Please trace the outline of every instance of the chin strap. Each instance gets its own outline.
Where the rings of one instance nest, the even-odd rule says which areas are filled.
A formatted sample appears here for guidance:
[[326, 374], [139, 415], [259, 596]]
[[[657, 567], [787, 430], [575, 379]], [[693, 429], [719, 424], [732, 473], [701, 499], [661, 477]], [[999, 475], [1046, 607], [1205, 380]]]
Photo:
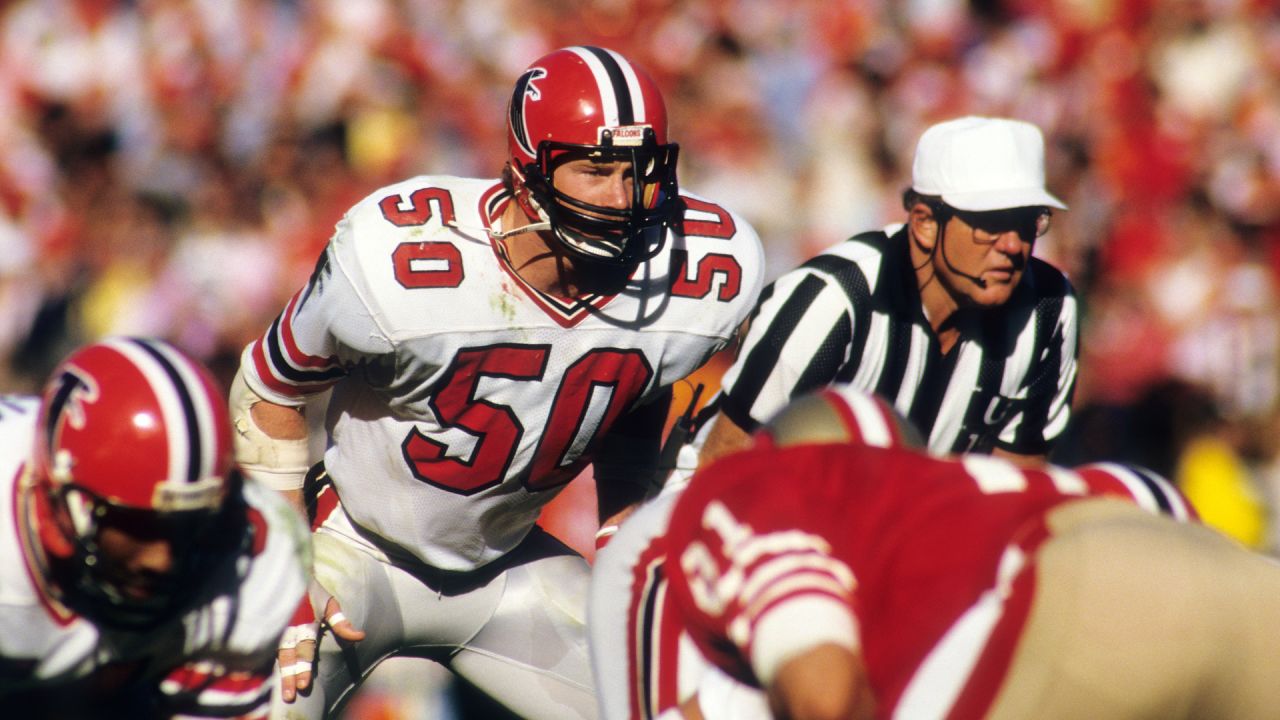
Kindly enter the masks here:
[[[538, 221], [508, 230], [495, 230], [486, 228], [487, 235], [496, 240], [501, 240], [511, 236], [535, 232], [551, 231], [552, 227], [548, 217], [537, 201], [527, 189], [520, 188], [513, 192], [509, 201], [521, 208], [527, 218], [532, 219], [536, 216]], [[519, 182], [523, 185], [524, 180], [523, 176], [518, 174]], [[523, 191], [523, 198], [518, 195]], [[534, 215], [529, 215], [531, 210]]]
[[551, 228], [551, 223], [545, 221], [526, 225], [509, 230], [500, 231], [491, 229], [486, 230], [490, 237], [500, 240], [511, 236], [533, 232], [549, 231]]

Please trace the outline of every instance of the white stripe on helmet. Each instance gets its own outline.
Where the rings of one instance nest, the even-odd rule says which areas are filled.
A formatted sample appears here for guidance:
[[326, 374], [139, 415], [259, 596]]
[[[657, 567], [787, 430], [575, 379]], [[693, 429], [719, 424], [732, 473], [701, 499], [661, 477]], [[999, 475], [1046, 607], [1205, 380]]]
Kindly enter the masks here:
[[190, 360], [163, 343], [150, 343], [151, 347], [157, 350], [168, 359], [179, 375], [191, 398], [195, 413], [196, 433], [199, 443], [199, 464], [196, 479], [211, 477], [216, 471], [218, 456], [217, 440], [218, 432], [216, 417], [198, 370]]
[[893, 430], [880, 404], [872, 397], [861, 392], [839, 392], [852, 412], [863, 440], [866, 445], [877, 447], [889, 447], [894, 444], [893, 435]]
[[185, 441], [188, 435], [188, 422], [177, 390], [161, 365], [141, 348], [126, 339], [110, 338], [101, 343], [118, 352], [133, 364], [144, 377], [156, 398], [162, 414], [168, 446], [168, 471], [167, 476], [170, 480], [187, 478], [190, 449]]
[[[606, 127], [619, 127], [619, 111], [618, 100], [608, 73], [598, 58], [586, 48], [574, 46], [567, 49], [580, 57], [591, 72], [602, 101], [601, 107], [603, 114], [602, 125]], [[621, 61], [621, 65], [630, 68], [625, 61]]]

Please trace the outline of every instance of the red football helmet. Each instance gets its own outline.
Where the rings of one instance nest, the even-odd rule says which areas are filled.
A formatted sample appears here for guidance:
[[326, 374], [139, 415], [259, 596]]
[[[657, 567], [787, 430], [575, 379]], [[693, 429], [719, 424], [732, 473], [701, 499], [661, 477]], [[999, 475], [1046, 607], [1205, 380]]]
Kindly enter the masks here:
[[884, 399], [846, 384], [834, 384], [794, 400], [760, 428], [756, 441], [773, 447], [825, 443], [847, 443], [880, 447], [902, 447], [922, 449], [925, 444], [918, 430]]
[[[48, 578], [67, 606], [101, 623], [129, 627], [150, 625], [187, 607], [199, 586], [195, 573], [212, 574], [225, 564], [227, 544], [237, 542], [242, 534], [229, 525], [239, 522], [239, 477], [233, 466], [229, 416], [225, 400], [207, 370], [172, 346], [156, 340], [113, 338], [78, 349], [54, 370], [43, 395], [34, 454], [34, 529], [47, 561]], [[128, 572], [101, 551], [98, 532], [106, 526], [122, 528], [132, 536], [169, 541], [173, 562], [172, 571], [145, 580], [151, 591], [143, 597], [122, 590]]]
[[[678, 146], [667, 141], [667, 117], [663, 99], [653, 79], [617, 52], [596, 47], [578, 46], [557, 50], [533, 62], [516, 82], [508, 113], [509, 161], [516, 185], [516, 199], [530, 216], [540, 218], [574, 258], [626, 267], [653, 256], [661, 248], [666, 230], [674, 221], [680, 207], [676, 174]], [[557, 189], [553, 181], [554, 169], [563, 161], [582, 157], [630, 164], [634, 171], [631, 207], [623, 210], [588, 204]]]

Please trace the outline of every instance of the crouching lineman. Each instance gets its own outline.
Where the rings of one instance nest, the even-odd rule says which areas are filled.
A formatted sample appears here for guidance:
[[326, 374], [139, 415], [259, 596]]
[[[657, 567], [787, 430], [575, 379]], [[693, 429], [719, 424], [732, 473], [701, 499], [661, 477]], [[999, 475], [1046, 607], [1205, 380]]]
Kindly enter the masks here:
[[[660, 496], [627, 518], [609, 544], [597, 554], [593, 572], [589, 618], [592, 659], [604, 719], [699, 718], [707, 720], [770, 720], [767, 698], [757, 689], [737, 681], [709, 663], [690, 638], [683, 619], [668, 600], [668, 571], [663, 538], [673, 509], [686, 484], [672, 480]], [[835, 384], [799, 399], [761, 428], [753, 440], [757, 446], [777, 447], [821, 443], [863, 444], [878, 447], [925, 447], [918, 430], [882, 399], [847, 384]], [[1189, 504], [1170, 483], [1141, 469], [1115, 464], [1097, 464], [1059, 473], [1089, 487], [1089, 493], [1116, 494], [1147, 508], [1185, 521], [1196, 517]]]
[[168, 344], [153, 340], [114, 338], [83, 347], [57, 366], [42, 397], [0, 396], [0, 673], [0, 700], [14, 717], [80, 718], [265, 717], [272, 688], [270, 679], [278, 641], [305, 589], [305, 529], [296, 513], [274, 492], [244, 482], [233, 464], [229, 418], [225, 400], [206, 370]]
[[939, 460], [908, 449], [825, 443], [775, 447], [766, 443], [719, 461], [697, 474], [674, 508], [666, 538], [670, 597], [696, 644], [715, 664], [743, 682], [765, 688], [775, 714], [789, 718], [1254, 718], [1271, 716], [1280, 705], [1280, 647], [1273, 635], [1280, 622], [1280, 566], [1195, 522], [1179, 495], [1163, 492], [1163, 484], [1120, 467], [1021, 469], [1001, 459], [975, 456]]

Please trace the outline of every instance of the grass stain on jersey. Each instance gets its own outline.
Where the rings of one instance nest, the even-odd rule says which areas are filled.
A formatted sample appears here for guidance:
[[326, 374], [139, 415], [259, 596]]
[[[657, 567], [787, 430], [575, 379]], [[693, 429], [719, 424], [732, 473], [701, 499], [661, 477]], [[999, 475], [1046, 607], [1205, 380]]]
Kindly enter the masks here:
[[490, 304], [493, 309], [498, 312], [507, 320], [514, 320], [517, 310], [511, 289], [505, 280], [501, 283], [503, 292], [492, 295], [490, 299]]

